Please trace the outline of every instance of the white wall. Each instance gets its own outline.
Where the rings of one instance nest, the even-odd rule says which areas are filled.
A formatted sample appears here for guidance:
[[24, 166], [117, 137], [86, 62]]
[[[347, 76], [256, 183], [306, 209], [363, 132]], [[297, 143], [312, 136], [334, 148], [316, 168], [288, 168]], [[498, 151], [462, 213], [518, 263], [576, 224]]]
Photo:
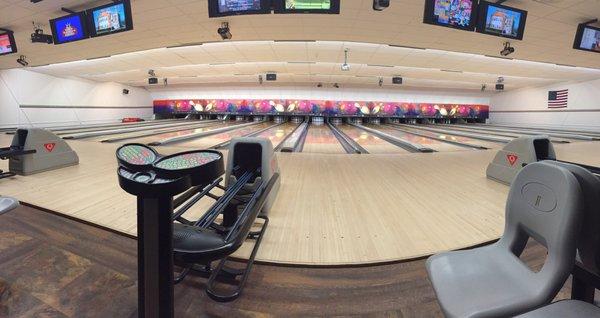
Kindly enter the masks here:
[[[152, 117], [152, 98], [147, 90], [114, 83], [104, 83], [75, 78], [62, 78], [20, 69], [0, 70], [0, 127], [33, 126], [39, 126], [46, 127], [53, 126], [111, 122], [117, 121], [124, 117], [139, 117], [148, 119]], [[121, 94], [124, 88], [130, 89], [128, 95]]]
[[480, 104], [489, 105], [489, 96], [481, 93], [407, 89], [392, 89], [338, 88], [322, 88], [301, 86], [297, 87], [280, 86], [248, 86], [216, 87], [198, 86], [194, 87], [182, 87], [150, 88], [153, 99], [214, 99], [239, 99], [243, 98], [254, 99], [290, 99], [341, 100], [407, 102]]
[[[600, 80], [575, 83], [566, 83], [544, 87], [528, 88], [496, 94], [490, 99], [490, 123], [544, 126], [560, 126], [566, 128], [595, 129], [600, 129]], [[562, 90], [569, 89], [568, 104], [567, 109], [547, 109], [548, 90]]]

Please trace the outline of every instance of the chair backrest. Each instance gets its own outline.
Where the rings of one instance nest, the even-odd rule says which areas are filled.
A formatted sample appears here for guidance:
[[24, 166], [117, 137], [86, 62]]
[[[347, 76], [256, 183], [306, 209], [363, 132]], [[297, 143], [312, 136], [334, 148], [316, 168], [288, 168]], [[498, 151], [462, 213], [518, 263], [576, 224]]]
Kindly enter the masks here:
[[529, 236], [546, 247], [548, 251], [547, 260], [542, 269], [536, 276], [540, 282], [553, 289], [559, 288], [570, 273], [575, 259], [576, 244], [584, 214], [583, 194], [582, 187], [576, 177], [569, 169], [550, 161], [543, 161], [529, 164], [519, 172], [512, 184], [509, 195], [506, 208], [506, 221], [505, 232], [499, 243], [505, 246], [518, 256], [525, 246]]
[[559, 162], [553, 163], [565, 168], [572, 172], [580, 184], [583, 192], [583, 201], [585, 212], [581, 228], [577, 242], [577, 255], [578, 261], [588, 270], [600, 276], [600, 178], [591, 173], [585, 168], [575, 165]]

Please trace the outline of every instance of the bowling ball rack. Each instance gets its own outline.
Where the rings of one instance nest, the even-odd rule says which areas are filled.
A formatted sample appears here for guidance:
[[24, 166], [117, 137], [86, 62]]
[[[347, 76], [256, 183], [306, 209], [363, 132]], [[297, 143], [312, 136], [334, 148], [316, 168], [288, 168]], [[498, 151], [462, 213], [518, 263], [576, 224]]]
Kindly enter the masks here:
[[[119, 184], [126, 192], [137, 196], [138, 246], [138, 317], [174, 317], [174, 284], [181, 282], [191, 271], [208, 278], [206, 293], [215, 301], [231, 301], [240, 295], [250, 272], [268, 222], [268, 217], [259, 214], [279, 177], [277, 173], [268, 180], [261, 179], [261, 166], [232, 167], [230, 180], [234, 181], [226, 188], [220, 185], [225, 172], [222, 155], [219, 151], [207, 150], [188, 151], [167, 156], [163, 156], [150, 147], [142, 144], [126, 144], [117, 149], [116, 154], [119, 165], [118, 172]], [[256, 240], [251, 255], [244, 268], [227, 267], [228, 256], [238, 250], [247, 239]], [[198, 221], [186, 219], [183, 215], [205, 197], [216, 200]], [[219, 291], [217, 282], [235, 286], [226, 291]], [[225, 191], [221, 196], [210, 193], [215, 188]], [[263, 219], [259, 222], [260, 229], [252, 231], [256, 219]], [[176, 278], [174, 272], [174, 264], [182, 268]], [[212, 267], [214, 261], [219, 261], [218, 266]]]

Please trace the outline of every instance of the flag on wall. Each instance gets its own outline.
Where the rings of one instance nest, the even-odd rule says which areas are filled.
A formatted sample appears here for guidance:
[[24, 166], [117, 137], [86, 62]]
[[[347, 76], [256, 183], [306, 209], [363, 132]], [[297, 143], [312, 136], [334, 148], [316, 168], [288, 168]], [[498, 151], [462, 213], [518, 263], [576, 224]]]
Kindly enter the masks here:
[[549, 91], [548, 94], [548, 108], [566, 108], [568, 104], [568, 89], [564, 89], [566, 90], [553, 91]]

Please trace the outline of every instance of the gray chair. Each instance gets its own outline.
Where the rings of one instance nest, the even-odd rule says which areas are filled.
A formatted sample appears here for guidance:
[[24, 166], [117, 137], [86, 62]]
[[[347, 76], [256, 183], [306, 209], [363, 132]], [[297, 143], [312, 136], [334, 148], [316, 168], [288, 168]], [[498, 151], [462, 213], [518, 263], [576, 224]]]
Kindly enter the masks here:
[[585, 302], [574, 300], [564, 300], [549, 305], [525, 314], [517, 316], [519, 318], [565, 318], [569, 317], [576, 318], [600, 318], [600, 308]]
[[16, 199], [10, 197], [6, 197], [0, 196], [0, 215], [10, 211], [14, 209], [19, 206], [19, 201]]
[[[531, 163], [521, 170], [512, 184], [506, 206], [506, 217], [504, 234], [498, 242], [487, 246], [470, 250], [447, 252], [432, 256], [427, 261], [427, 270], [444, 314], [449, 317], [508, 317], [523, 313], [549, 303], [558, 292], [569, 275], [575, 260], [576, 241], [584, 212], [583, 193], [578, 179], [569, 169], [550, 161]], [[547, 259], [541, 270], [536, 273], [520, 260], [519, 256], [525, 248], [529, 237], [547, 247], [548, 253]]]

